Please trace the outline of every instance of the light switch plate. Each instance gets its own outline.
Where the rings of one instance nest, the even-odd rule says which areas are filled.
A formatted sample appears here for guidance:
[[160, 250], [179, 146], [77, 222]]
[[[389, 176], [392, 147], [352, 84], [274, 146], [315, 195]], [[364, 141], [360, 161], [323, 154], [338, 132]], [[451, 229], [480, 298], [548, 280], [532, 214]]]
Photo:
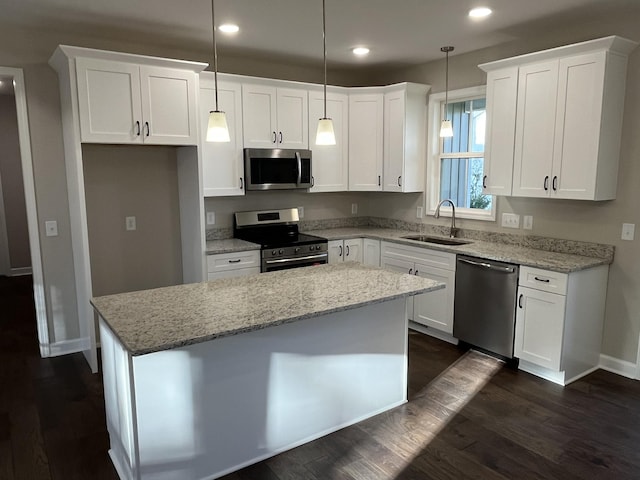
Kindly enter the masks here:
[[533, 216], [529, 215], [525, 215], [523, 218], [523, 229], [530, 230], [532, 230], [533, 226]]
[[623, 223], [622, 228], [621, 239], [624, 240], [630, 241], [634, 240], [635, 228], [635, 224], [625, 223]]
[[299, 207], [298, 208], [298, 214], [300, 219], [304, 218], [304, 208], [305, 207], [301, 206]]
[[206, 213], [206, 221], [207, 225], [214, 225], [216, 221], [215, 214], [215, 212], [211, 211], [207, 212]]
[[418, 206], [417, 208], [416, 215], [417, 218], [423, 218], [423, 208], [422, 206]]
[[57, 221], [53, 220], [51, 221], [45, 221], [45, 228], [46, 236], [50, 237], [54, 236], [58, 236], [58, 232]]
[[129, 231], [135, 231], [137, 227], [136, 224], [136, 217], [134, 216], [126, 216], [125, 219], [126, 230]]
[[503, 213], [502, 216], [502, 227], [518, 229], [520, 225], [520, 215], [515, 214], [511, 213]]

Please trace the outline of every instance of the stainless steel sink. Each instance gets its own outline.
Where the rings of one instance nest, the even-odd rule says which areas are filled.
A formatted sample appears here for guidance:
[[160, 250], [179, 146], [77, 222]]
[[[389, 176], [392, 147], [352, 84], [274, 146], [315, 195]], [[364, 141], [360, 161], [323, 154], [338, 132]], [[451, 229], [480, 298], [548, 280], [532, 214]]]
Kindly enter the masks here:
[[401, 237], [401, 238], [411, 240], [427, 243], [432, 243], [436, 244], [453, 246], [458, 245], [463, 245], [471, 243], [471, 241], [454, 238], [439, 237], [435, 236], [421, 235], [410, 235]]

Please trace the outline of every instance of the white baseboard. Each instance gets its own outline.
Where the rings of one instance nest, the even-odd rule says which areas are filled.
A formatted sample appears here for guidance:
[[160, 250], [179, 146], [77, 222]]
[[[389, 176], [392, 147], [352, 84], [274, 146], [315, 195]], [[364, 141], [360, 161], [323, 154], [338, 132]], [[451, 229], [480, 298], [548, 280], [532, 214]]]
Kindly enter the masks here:
[[[82, 338], [76, 339], [62, 341], [49, 344], [48, 348], [49, 352], [48, 357], [52, 357], [81, 352], [89, 349], [90, 347], [88, 338]], [[41, 353], [43, 350], [43, 346], [41, 346]]]
[[637, 366], [634, 363], [613, 357], [607, 355], [601, 354], [600, 357], [599, 367], [604, 370], [621, 375], [622, 376], [633, 379], [636, 379]]
[[32, 273], [32, 268], [30, 267], [21, 267], [17, 268], [11, 268], [9, 276], [14, 276], [31, 275]]

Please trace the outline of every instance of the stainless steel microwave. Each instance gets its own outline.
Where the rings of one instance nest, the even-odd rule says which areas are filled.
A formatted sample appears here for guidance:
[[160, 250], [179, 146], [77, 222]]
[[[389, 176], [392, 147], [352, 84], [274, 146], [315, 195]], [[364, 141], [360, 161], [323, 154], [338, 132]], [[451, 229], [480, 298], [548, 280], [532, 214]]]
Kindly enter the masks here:
[[296, 189], [306, 189], [312, 187], [312, 152], [308, 150], [282, 149], [266, 149], [244, 148], [244, 162], [246, 190]]

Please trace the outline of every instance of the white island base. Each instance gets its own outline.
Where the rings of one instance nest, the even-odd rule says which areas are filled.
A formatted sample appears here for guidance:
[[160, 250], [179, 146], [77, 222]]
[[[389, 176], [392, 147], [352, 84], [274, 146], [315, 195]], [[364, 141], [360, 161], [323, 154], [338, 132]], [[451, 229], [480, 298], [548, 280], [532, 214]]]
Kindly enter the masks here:
[[167, 480], [213, 479], [350, 425], [406, 402], [407, 396], [407, 325], [406, 298], [388, 301], [177, 348], [136, 356], [129, 354], [101, 317], [100, 326], [107, 424], [111, 447], [109, 453], [121, 479]]

